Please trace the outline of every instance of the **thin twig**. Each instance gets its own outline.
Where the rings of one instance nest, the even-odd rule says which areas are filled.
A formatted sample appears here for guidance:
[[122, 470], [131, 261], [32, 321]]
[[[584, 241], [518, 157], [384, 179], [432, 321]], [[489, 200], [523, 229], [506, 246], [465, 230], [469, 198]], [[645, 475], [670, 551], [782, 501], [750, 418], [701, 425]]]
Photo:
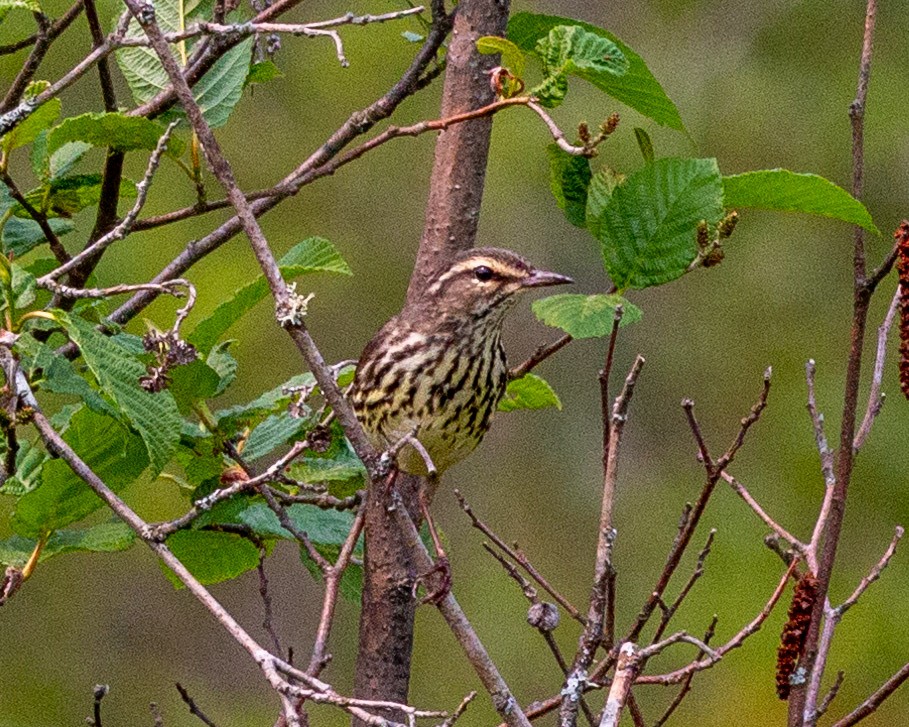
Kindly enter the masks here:
[[259, 560], [257, 566], [257, 570], [259, 578], [259, 591], [263, 606], [263, 627], [270, 638], [271, 639], [275, 654], [282, 654], [282, 649], [281, 644], [274, 626], [274, 620], [271, 596], [269, 590], [269, 584], [265, 568], [265, 563], [267, 552], [263, 544], [259, 546]]
[[882, 387], [886, 354], [887, 340], [893, 323], [900, 299], [900, 288], [898, 284], [893, 298], [883, 321], [878, 329], [877, 348], [872, 378], [865, 415], [853, 441], [853, 449], [857, 453], [863, 445], [877, 416], [880, 412], [884, 403], [884, 395], [881, 391]]
[[47, 16], [43, 12], [39, 11], [32, 14], [38, 26], [35, 43], [28, 57], [20, 69], [0, 104], [0, 114], [6, 113], [18, 104], [50, 47], [52, 40], [50, 36], [51, 24]]
[[721, 472], [722, 478], [727, 482], [735, 493], [739, 495], [744, 502], [757, 514], [759, 518], [781, 538], [791, 545], [799, 552], [803, 552], [807, 550], [807, 546], [790, 533], [772, 518], [766, 512], [754, 498], [744, 485], [726, 471]]
[[845, 677], [845, 673], [843, 671], [839, 671], [833, 684], [830, 688], [827, 693], [821, 701], [816, 712], [816, 716], [818, 719], [826, 713], [839, 692]]
[[881, 558], [870, 571], [868, 575], [863, 578], [850, 596], [839, 606], [835, 610], [838, 620], [851, 608], [855, 605], [858, 600], [871, 584], [879, 579], [884, 569], [888, 566], [890, 561], [895, 554], [898, 544], [904, 534], [904, 527], [897, 526], [893, 537], [887, 549]]
[[671, 620], [695, 584], [703, 574], [706, 560], [711, 550], [717, 530], [711, 528], [704, 546], [698, 556], [694, 571], [672, 604], [664, 608], [660, 623], [652, 639], [651, 644], [658, 642], [668, 626]]
[[191, 714], [197, 717], [208, 727], [217, 727], [217, 725], [198, 707], [193, 699], [186, 690], [180, 683], [175, 683], [176, 688], [179, 693], [181, 698], [188, 708]]
[[[612, 566], [612, 552], [615, 535], [613, 520], [613, 508], [616, 489], [620, 443], [628, 415], [628, 410], [638, 378], [645, 362], [644, 358], [638, 354], [625, 380], [622, 390], [613, 403], [611, 415], [604, 403], [604, 438], [609, 437], [604, 443], [604, 468], [602, 501], [594, 575], [585, 627], [579, 639], [577, 652], [571, 670], [567, 676], [563, 687], [559, 723], [563, 727], [572, 727], [576, 721], [577, 712], [589, 668], [593, 661], [603, 636], [603, 624], [607, 601], [607, 585]], [[608, 400], [608, 374], [611, 367], [617, 329], [623, 312], [618, 308], [604, 368], [600, 375], [601, 397], [604, 401]], [[622, 705], [627, 698], [627, 693], [622, 696]]]
[[8, 187], [11, 197], [20, 204], [25, 211], [39, 226], [50, 248], [58, 262], [63, 264], [69, 261], [70, 257], [56, 234], [50, 226], [47, 215], [35, 208], [21, 192], [7, 171], [3, 168], [0, 172], [0, 180]]
[[150, 156], [143, 179], [136, 185], [137, 195], [133, 206], [121, 222], [108, 232], [71, 259], [64, 261], [62, 265], [38, 280], [39, 284], [54, 280], [82, 265], [87, 260], [95, 257], [103, 250], [115, 242], [123, 239], [127, 236], [146, 201], [153, 177], [160, 163], [161, 157], [166, 150], [168, 142], [179, 121], [172, 121], [158, 141], [155, 149]]
[[[517, 582], [522, 592], [531, 604], [527, 620], [540, 634], [544, 639], [563, 676], [568, 676], [569, 667], [552, 633], [558, 622], [558, 612], [556, 607], [552, 604], [541, 602], [535, 588], [520, 572], [515, 565], [510, 562], [488, 543], [484, 542], [483, 547], [503, 568], [510, 577]], [[589, 724], [593, 727], [596, 723], [596, 718], [581, 696], [581, 708]], [[550, 620], [550, 613], [556, 617]]]
[[[58, 36], [80, 15], [83, 9], [83, 0], [77, 0], [58, 20], [54, 21], [47, 33], [47, 37], [49, 41], [53, 41]], [[7, 45], [0, 46], [0, 56], [11, 54], [35, 44], [40, 34], [36, 33], [23, 39]]]
[[850, 714], [833, 724], [832, 727], [851, 727], [874, 713], [887, 698], [909, 678], [909, 663], [907, 663], [895, 674]]
[[528, 373], [540, 363], [554, 354], [573, 340], [573, 338], [569, 333], [551, 343], [542, 345], [537, 349], [523, 362], [509, 371], [508, 375], [511, 380], [518, 379]]
[[794, 560], [787, 571], [780, 580], [777, 587], [766, 604], [757, 616], [723, 645], [713, 650], [704, 658], [699, 658], [685, 666], [672, 672], [658, 675], [646, 675], [638, 677], [636, 683], [641, 684], [657, 684], [664, 685], [680, 683], [686, 679], [689, 675], [712, 666], [732, 650], [741, 646], [747, 638], [758, 631], [771, 612], [782, 595], [790, 576], [797, 566], [799, 560]]
[[363, 529], [365, 510], [362, 504], [348, 534], [342, 546], [337, 559], [324, 575], [326, 584], [321, 615], [315, 639], [310, 663], [307, 669], [307, 673], [317, 677], [328, 660], [328, 643], [334, 621], [334, 616], [341, 580], [351, 560], [355, 548]]
[[[667, 707], [660, 718], [654, 723], [653, 727], [662, 727], [679, 707], [684, 699], [691, 692], [691, 684], [694, 677], [694, 673], [687, 676], [683, 682], [681, 688], [676, 695], [673, 700]], [[714, 615], [702, 641], [708, 645], [715, 634], [715, 630], [718, 620], [718, 616]], [[704, 655], [702, 651], [698, 656], [699, 660]]]
[[462, 509], [471, 520], [473, 526], [485, 535], [500, 549], [521, 566], [540, 587], [544, 590], [575, 620], [582, 624], [586, 624], [586, 619], [574, 605], [548, 582], [546, 578], [535, 568], [523, 552], [506, 544], [487, 524], [478, 518], [459, 490], [455, 489], [454, 493]]
[[[835, 460], [835, 482], [830, 489], [829, 510], [817, 542], [811, 542], [820, 551], [817, 556], [818, 597], [812, 612], [804, 647], [804, 656], [800, 663], [808, 677], [806, 685], [794, 685], [789, 700], [788, 727], [813, 727], [826, 654], [820, 653], [819, 640], [829, 588], [841, 535], [848, 491], [852, 476], [855, 456], [854, 446], [865, 334], [872, 291], [867, 285], [864, 230], [856, 225], [853, 240], [853, 308], [849, 353], [847, 358], [839, 443]], [[867, 0], [863, 40], [856, 95], [850, 108], [853, 136], [852, 152], [853, 196], [861, 201], [863, 189], [864, 163], [864, 113], [870, 75], [877, 10], [877, 0]]]

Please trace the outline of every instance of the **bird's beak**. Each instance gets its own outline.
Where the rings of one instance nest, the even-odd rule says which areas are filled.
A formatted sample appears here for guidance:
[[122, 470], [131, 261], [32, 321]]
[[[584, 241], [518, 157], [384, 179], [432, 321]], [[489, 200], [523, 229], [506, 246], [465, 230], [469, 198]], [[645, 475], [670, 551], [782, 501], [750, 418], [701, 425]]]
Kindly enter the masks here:
[[574, 283], [573, 279], [567, 276], [552, 272], [543, 270], [533, 270], [529, 276], [523, 280], [523, 287], [540, 287]]

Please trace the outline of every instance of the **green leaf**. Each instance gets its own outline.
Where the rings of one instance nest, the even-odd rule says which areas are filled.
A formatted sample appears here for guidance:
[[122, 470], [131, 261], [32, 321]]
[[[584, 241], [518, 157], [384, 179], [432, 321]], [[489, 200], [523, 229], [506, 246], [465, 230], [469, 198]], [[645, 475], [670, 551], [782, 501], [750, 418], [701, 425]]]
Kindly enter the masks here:
[[550, 187], [557, 204], [571, 224], [580, 227], [585, 227], [588, 190], [592, 175], [587, 157], [571, 155], [559, 148], [554, 142], [547, 147], [550, 163]]
[[205, 119], [212, 128], [219, 128], [225, 124], [234, 108], [240, 99], [250, 67], [252, 47], [255, 38], [249, 37], [222, 55], [212, 67], [193, 88], [194, 96], [202, 111]]
[[[165, 130], [163, 126], [145, 117], [131, 117], [119, 112], [88, 113], [66, 119], [48, 133], [48, 153], [53, 154], [65, 144], [72, 142], [79, 141], [100, 147], [109, 147], [122, 152], [137, 150], [153, 151]], [[176, 157], [182, 152], [183, 142], [171, 137], [168, 144], [169, 152]]]
[[[260, 275], [252, 282], [236, 290], [232, 296], [220, 304], [206, 319], [202, 320], [188, 336], [187, 340], [202, 352], [208, 352], [229, 328], [257, 303], [266, 298], [269, 292], [267, 281]], [[287, 279], [306, 273], [317, 272], [330, 272], [351, 275], [350, 268], [332, 244], [323, 238], [313, 237], [300, 242], [289, 251], [279, 262], [282, 275]]]
[[[193, 575], [205, 586], [234, 578], [249, 570], [256, 568], [259, 561], [259, 552], [257, 547], [247, 539], [231, 533], [202, 530], [181, 530], [170, 536], [167, 541], [167, 545], [173, 553]], [[162, 565], [168, 577], [177, 589], [185, 587], [172, 572]]]
[[219, 395], [225, 391], [235, 379], [238, 368], [238, 361], [227, 351], [234, 341], [229, 340], [220, 343], [214, 346], [207, 357], [206, 362], [215, 372], [219, 378], [218, 386], [214, 394], [215, 396]]
[[22, 310], [26, 308], [35, 300], [37, 287], [36, 280], [34, 276], [16, 263], [11, 263], [12, 274], [11, 287], [13, 307], [16, 310]]
[[654, 147], [651, 139], [646, 130], [640, 127], [635, 127], [634, 131], [637, 143], [645, 163], [652, 163], [655, 159]]
[[[349, 534], [353, 521], [353, 514], [348, 511], [324, 510], [312, 505], [297, 503], [287, 507], [286, 512], [296, 528], [306, 533], [313, 543], [318, 545], [339, 546], [343, 544]], [[276, 515], [263, 502], [256, 502], [240, 512], [235, 520], [250, 527], [257, 535], [267, 538], [277, 538], [293, 540], [294, 536], [282, 527]]]
[[644, 167], [628, 176], [625, 182], [614, 189], [608, 202], [596, 216], [595, 221], [607, 271], [618, 289], [643, 288], [668, 282], [684, 274], [697, 253], [696, 230], [700, 220], [715, 226], [724, 215], [722, 181], [715, 159], [686, 159], [664, 158]]
[[243, 451], [243, 456], [246, 461], [252, 462], [270, 453], [276, 448], [293, 440], [312, 423], [308, 419], [292, 417], [287, 411], [269, 416], [256, 426], [250, 434]]
[[[95, 413], [88, 409], [81, 409], [74, 416], [63, 438], [89, 467], [116, 493], [138, 478], [149, 462], [141, 440], [115, 420]], [[36, 537], [82, 519], [102, 506], [103, 502], [70, 468], [63, 459], [53, 459], [46, 462], [42, 469], [41, 484], [18, 500], [12, 522], [13, 529], [20, 535]]]
[[525, 60], [524, 53], [512, 42], [504, 38], [496, 36], [484, 36], [477, 39], [476, 45], [479, 52], [486, 55], [501, 54], [501, 65], [509, 69], [516, 78], [523, 78], [525, 71]]
[[287, 387], [315, 386], [315, 380], [310, 371], [292, 378], [283, 384], [271, 390], [264, 393], [252, 401], [227, 408], [214, 412], [219, 427], [231, 427], [236, 423], [253, 421], [272, 413], [276, 413], [286, 408], [291, 396], [283, 391]]
[[283, 77], [284, 73], [270, 60], [267, 60], [255, 63], [250, 66], [248, 74], [245, 81], [245, 86], [256, 84], [263, 84], [275, 79]]
[[24, 9], [33, 12], [41, 12], [41, 8], [37, 0], [0, 0], [0, 10], [17, 9]]
[[50, 127], [59, 115], [61, 108], [61, 102], [59, 98], [52, 98], [40, 106], [19, 125], [0, 138], [0, 147], [7, 155], [12, 150], [32, 143], [41, 132]]
[[532, 305], [532, 309], [539, 320], [547, 325], [559, 328], [577, 339], [606, 336], [612, 331], [616, 307], [621, 305], [624, 311], [619, 326], [623, 327], [641, 319], [642, 311], [620, 295], [614, 294], [606, 295], [560, 294], [537, 300]]
[[610, 200], [614, 189], [625, 181], [626, 176], [606, 167], [594, 174], [588, 187], [585, 219], [587, 228], [593, 236], [599, 239], [599, 216]]
[[191, 411], [195, 403], [214, 396], [218, 390], [220, 383], [220, 376], [206, 363], [198, 359], [188, 364], [175, 367], [170, 372], [171, 381], [168, 387], [181, 412], [185, 414]]
[[554, 407], [561, 410], [562, 404], [554, 390], [544, 379], [529, 372], [520, 378], [509, 381], [506, 391], [498, 406], [499, 411], [508, 412], [523, 409], [539, 409]]
[[73, 363], [46, 344], [40, 342], [30, 335], [22, 334], [15, 344], [15, 350], [22, 356], [26, 371], [33, 375], [37, 370], [42, 370], [42, 377], [38, 384], [42, 390], [59, 394], [75, 396], [95, 412], [116, 418], [118, 414], [116, 409], [107, 402], [89, 383], [84, 377], [78, 374]]
[[[21, 257], [39, 245], [47, 241], [45, 236], [38, 223], [33, 220], [20, 218], [14, 216], [9, 218], [3, 227], [2, 236], [3, 252], [7, 255], [11, 254], [15, 257]], [[74, 223], [66, 219], [55, 218], [48, 221], [50, 227], [58, 237], [69, 233], [75, 230]]]
[[536, 51], [543, 63], [545, 75], [576, 75], [590, 81], [602, 81], [604, 76], [621, 76], [627, 72], [629, 64], [621, 50], [612, 40], [600, 34], [591, 32], [576, 24], [569, 24], [552, 27], [547, 36], [537, 42]]
[[136, 428], [146, 445], [152, 466], [154, 475], [161, 471], [175, 450], [180, 434], [181, 418], [173, 396], [167, 391], [150, 393], [139, 387], [139, 379], [146, 374], [144, 366], [117, 342], [99, 333], [91, 323], [77, 316], [56, 310], [55, 316], [66, 329], [70, 338], [80, 349], [86, 362], [103, 390], [113, 399], [126, 419]]
[[82, 141], [75, 141], [65, 143], [50, 156], [48, 171], [50, 177], [55, 178], [64, 176], [79, 162], [92, 146], [92, 145]]
[[346, 497], [353, 494], [364, 486], [365, 476], [365, 467], [344, 439], [338, 450], [329, 457], [305, 456], [294, 463], [290, 468], [290, 476], [298, 481], [313, 483], [325, 483], [330, 493], [337, 497]]
[[812, 174], [797, 173], [782, 169], [756, 171], [723, 177], [724, 203], [727, 208], [755, 208], [812, 214], [833, 218], [854, 224], [876, 234], [880, 234], [865, 206], [843, 189], [823, 177]]
[[535, 52], [537, 43], [542, 38], [547, 37], [551, 29], [557, 26], [573, 25], [612, 41], [620, 50], [628, 62], [628, 71], [620, 76], [605, 74], [595, 80], [589, 79], [594, 86], [661, 125], [684, 132], [684, 126], [676, 106], [668, 97], [641, 57], [611, 33], [596, 26], [567, 18], [522, 12], [513, 15], [509, 21], [507, 35], [518, 47], [527, 52]]
[[296, 461], [290, 468], [290, 475], [293, 479], [310, 483], [316, 483], [340, 481], [355, 479], [362, 481], [365, 474], [365, 467], [356, 455], [348, 446], [343, 451], [331, 458], [307, 456]]
[[545, 77], [541, 83], [531, 89], [530, 93], [544, 106], [550, 108], [554, 108], [560, 105], [567, 94], [568, 88], [568, 81], [566, 75], [551, 75]]
[[[212, 67], [194, 86], [193, 93], [207, 122], [214, 128], [222, 126], [227, 120], [231, 111], [239, 100], [250, 68], [252, 46], [254, 39], [250, 37], [236, 45], [221, 56]], [[137, 104], [146, 103], [170, 85], [169, 79], [154, 51], [147, 47], [132, 47], [119, 50], [116, 57]], [[155, 19], [164, 33], [182, 30], [181, 15], [181, 0], [155, 0]], [[126, 37], [144, 38], [144, 31], [133, 18], [128, 27]], [[203, 3], [186, 7], [186, 20], [190, 21], [196, 13], [204, 16]], [[174, 57], [182, 66], [177, 46], [170, 47]], [[192, 45], [188, 40], [187, 47]]]
[[[87, 529], [75, 530], [64, 529], [55, 531], [48, 539], [39, 557], [39, 562], [43, 562], [56, 555], [72, 552], [116, 552], [128, 549], [135, 542], [135, 533], [123, 522], [108, 522]], [[27, 561], [37, 544], [37, 540], [20, 536], [14, 536], [4, 541], [0, 541], [0, 564], [22, 567]]]
[[[47, 186], [40, 187], [31, 191], [25, 195], [27, 201], [47, 217], [70, 217], [87, 207], [96, 205], [100, 200], [102, 189], [102, 177], [99, 173], [52, 178]], [[120, 185], [120, 198], [134, 198], [136, 194], [136, 185], [131, 181], [123, 178]], [[16, 205], [13, 209], [14, 215], [30, 219], [31, 215], [22, 205]]]

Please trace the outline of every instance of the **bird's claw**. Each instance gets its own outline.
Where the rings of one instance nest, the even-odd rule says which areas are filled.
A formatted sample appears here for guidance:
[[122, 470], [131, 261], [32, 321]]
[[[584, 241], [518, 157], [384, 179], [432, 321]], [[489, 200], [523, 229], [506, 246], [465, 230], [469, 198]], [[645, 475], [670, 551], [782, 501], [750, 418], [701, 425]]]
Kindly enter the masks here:
[[[426, 595], [420, 600], [420, 605], [428, 603], [438, 606], [451, 593], [452, 580], [450, 563], [447, 556], [439, 555], [432, 568], [417, 577], [414, 583], [414, 593], [422, 582], [427, 591]], [[428, 580], [434, 576], [436, 585], [431, 591], [428, 586]]]

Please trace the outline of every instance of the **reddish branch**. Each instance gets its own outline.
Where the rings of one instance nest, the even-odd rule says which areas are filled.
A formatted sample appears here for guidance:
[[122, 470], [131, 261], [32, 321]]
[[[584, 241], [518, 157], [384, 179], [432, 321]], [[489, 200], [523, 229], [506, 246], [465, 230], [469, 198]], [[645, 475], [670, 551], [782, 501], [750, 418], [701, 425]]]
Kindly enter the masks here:
[[[853, 269], [854, 297], [849, 356], [847, 360], [843, 409], [839, 444], [835, 464], [835, 480], [830, 497], [830, 504], [817, 571], [818, 583], [818, 599], [814, 607], [805, 646], [804, 665], [810, 684], [818, 684], [823, 674], [812, 675], [819, 657], [818, 644], [831, 576], [834, 568], [844, 518], [846, 501], [854, 463], [854, 443], [864, 341], [868, 310], [873, 289], [867, 284], [864, 239], [864, 231], [857, 225], [854, 236]], [[864, 168], [863, 130], [865, 104], [870, 73], [877, 6], [876, 0], [868, 0], [856, 98], [850, 107], [853, 135], [853, 196], [860, 200], [862, 195]], [[809, 691], [803, 684], [793, 688], [789, 703], [788, 727], [802, 727], [813, 722], [819, 696], [814, 688]], [[819, 663], [824, 664], [825, 659], [822, 655]]]

